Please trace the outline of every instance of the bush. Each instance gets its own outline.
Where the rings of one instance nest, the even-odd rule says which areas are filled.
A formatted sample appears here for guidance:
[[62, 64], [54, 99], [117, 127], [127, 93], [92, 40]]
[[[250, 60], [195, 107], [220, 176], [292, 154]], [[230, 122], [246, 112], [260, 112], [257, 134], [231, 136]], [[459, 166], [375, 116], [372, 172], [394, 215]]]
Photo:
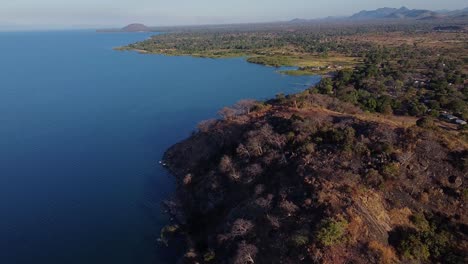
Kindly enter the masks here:
[[416, 213], [409, 218], [419, 231], [427, 232], [431, 230], [430, 229], [431, 227], [429, 222], [425, 217], [423, 213]]
[[369, 185], [375, 187], [380, 186], [383, 182], [384, 178], [383, 180], [382, 174], [381, 176], [378, 171], [373, 169], [370, 169], [365, 176], [365, 182]]
[[410, 234], [406, 239], [402, 240], [398, 248], [399, 251], [403, 256], [404, 257], [408, 259], [414, 259], [421, 260], [425, 261], [429, 259], [430, 255], [429, 247], [421, 241], [419, 236], [416, 234]]
[[315, 152], [315, 144], [311, 143], [308, 143], [306, 144], [301, 147], [301, 151], [306, 154], [311, 154]]
[[215, 260], [216, 255], [215, 254], [213, 251], [209, 251], [203, 255], [205, 256], [203, 257], [205, 262], [210, 262], [214, 260]]
[[432, 216], [427, 217], [422, 213], [415, 213], [410, 219], [416, 228], [402, 232], [396, 249], [407, 259], [412, 259], [422, 261], [426, 261], [430, 258], [434, 260], [443, 261], [443, 263], [459, 263], [456, 261], [458, 257], [454, 250], [454, 244], [450, 243], [454, 240], [444, 223], [445, 220]]
[[390, 179], [395, 179], [399, 178], [400, 172], [400, 168], [398, 163], [393, 163], [395, 162], [387, 164], [384, 167], [383, 165], [382, 172], [383, 174], [387, 180]]
[[297, 232], [290, 238], [291, 243], [296, 247], [301, 247], [306, 245], [309, 243], [309, 239], [307, 230], [301, 230]]
[[371, 241], [368, 245], [369, 250], [376, 253], [378, 257], [378, 263], [387, 264], [399, 263], [398, 262], [395, 253], [391, 247], [387, 246], [384, 245], [376, 241]]
[[428, 117], [425, 117], [418, 119], [416, 123], [418, 127], [427, 128], [429, 129], [434, 127], [435, 126], [434, 121], [432, 118]]
[[331, 246], [339, 242], [345, 233], [346, 230], [349, 223], [344, 219], [337, 220], [330, 218], [323, 221], [320, 228], [317, 233], [317, 238], [319, 243], [325, 246]]

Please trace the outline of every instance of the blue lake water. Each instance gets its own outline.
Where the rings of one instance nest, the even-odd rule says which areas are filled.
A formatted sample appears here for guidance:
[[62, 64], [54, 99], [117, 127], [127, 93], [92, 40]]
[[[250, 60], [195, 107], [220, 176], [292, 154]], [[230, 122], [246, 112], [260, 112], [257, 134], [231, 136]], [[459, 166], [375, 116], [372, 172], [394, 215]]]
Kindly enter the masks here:
[[244, 98], [265, 99], [281, 92], [288, 93], [298, 91], [317, 81], [317, 77], [291, 77], [278, 74], [275, 69], [246, 63], [243, 59], [203, 59], [187, 57], [169, 57], [115, 51], [111, 48], [149, 38], [149, 33], [118, 33], [100, 34], [88, 31], [69, 32], [28, 32], [0, 33], [0, 264], [38, 263], [42, 264], [165, 263], [156, 247], [156, 240], [167, 219], [160, 211], [160, 202], [174, 191], [172, 177], [156, 163], [169, 146], [190, 135], [199, 121], [215, 117], [218, 109]]

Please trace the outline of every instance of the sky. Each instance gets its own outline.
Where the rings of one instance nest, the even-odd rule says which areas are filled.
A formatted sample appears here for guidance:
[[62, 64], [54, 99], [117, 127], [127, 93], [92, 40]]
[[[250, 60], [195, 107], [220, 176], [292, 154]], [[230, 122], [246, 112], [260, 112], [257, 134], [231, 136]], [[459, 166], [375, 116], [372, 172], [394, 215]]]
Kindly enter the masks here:
[[254, 22], [284, 21], [296, 18], [314, 18], [350, 15], [361, 10], [368, 10], [383, 7], [402, 7], [437, 10], [444, 9], [459, 9], [468, 7], [467, 0], [348, 0], [0, 0], [0, 27], [6, 28], [10, 27], [65, 28], [106, 27], [123, 26], [130, 23], [138, 22], [154, 26], [205, 24], [239, 23]]

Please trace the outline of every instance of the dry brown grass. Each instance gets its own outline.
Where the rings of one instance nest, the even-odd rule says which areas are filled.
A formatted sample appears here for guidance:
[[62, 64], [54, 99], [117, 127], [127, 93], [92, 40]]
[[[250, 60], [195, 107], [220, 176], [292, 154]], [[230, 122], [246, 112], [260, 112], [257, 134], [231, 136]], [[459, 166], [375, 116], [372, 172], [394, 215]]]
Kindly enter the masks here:
[[391, 247], [384, 245], [377, 241], [371, 241], [368, 246], [370, 250], [374, 252], [378, 255], [380, 259], [379, 258], [380, 263], [385, 264], [387, 264], [398, 263], [398, 259], [395, 252]]
[[411, 226], [411, 223], [409, 218], [412, 214], [412, 212], [409, 208], [405, 207], [404, 208], [398, 209], [393, 209], [389, 211], [389, 215], [391, 222], [392, 226]]
[[403, 32], [387, 32], [385, 33], [372, 33], [348, 36], [342, 38], [346, 41], [357, 42], [369, 42], [384, 46], [397, 47], [403, 44], [412, 45], [416, 44], [423, 47], [434, 48], [464, 48], [468, 40], [468, 37], [466, 33], [438, 32], [424, 32], [407, 34]]
[[[463, 32], [437, 32], [418, 32], [409, 34], [402, 32], [372, 33], [355, 35], [343, 37], [340, 41], [344, 42], [363, 43], [371, 43], [387, 47], [398, 47], [402, 45], [416, 46], [426, 48], [432, 49], [438, 54], [439, 52], [454, 58], [468, 59], [468, 36], [467, 31]], [[464, 63], [463, 71], [468, 74], [468, 65]]]

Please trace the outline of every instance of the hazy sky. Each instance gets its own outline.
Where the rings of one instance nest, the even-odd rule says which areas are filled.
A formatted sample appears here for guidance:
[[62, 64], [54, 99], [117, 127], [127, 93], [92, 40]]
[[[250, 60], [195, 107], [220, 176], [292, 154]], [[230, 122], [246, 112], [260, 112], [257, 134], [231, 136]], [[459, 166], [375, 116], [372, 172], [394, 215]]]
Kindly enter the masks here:
[[162, 25], [253, 22], [288, 20], [294, 18], [311, 18], [346, 15], [365, 9], [373, 9], [386, 6], [393, 7], [407, 6], [409, 8], [420, 8], [436, 10], [441, 9], [453, 9], [466, 8], [468, 4], [466, 0], [0, 0], [0, 25], [6, 26], [25, 25], [34, 25], [54, 27], [119, 26], [134, 22], [139, 22], [154, 26]]

